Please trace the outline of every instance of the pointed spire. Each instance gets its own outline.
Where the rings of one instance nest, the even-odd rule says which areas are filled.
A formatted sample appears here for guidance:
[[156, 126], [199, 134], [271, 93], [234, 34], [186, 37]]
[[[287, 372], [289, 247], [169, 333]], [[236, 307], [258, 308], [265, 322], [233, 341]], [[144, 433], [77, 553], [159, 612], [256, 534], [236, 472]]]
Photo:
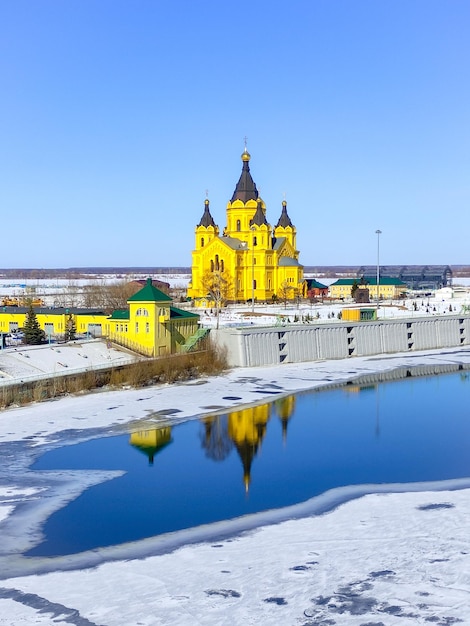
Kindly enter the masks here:
[[243, 164], [242, 171], [234, 192], [231, 201], [240, 200], [245, 203], [249, 200], [258, 199], [258, 191], [250, 173], [249, 163], [251, 156], [248, 152], [245, 144], [244, 152], [241, 156]]
[[257, 452], [258, 446], [256, 443], [244, 441], [239, 444], [235, 444], [241, 460], [243, 467], [243, 480], [246, 492], [248, 493], [251, 482], [251, 467], [255, 456]]
[[293, 225], [289, 216], [288, 217], [287, 208], [287, 202], [283, 199], [282, 206], [282, 210], [281, 215], [275, 228], [280, 227], [284, 227], [282, 228], [289, 227], [287, 226], [293, 227]]
[[216, 227], [216, 225], [210, 212], [209, 205], [209, 201], [207, 197], [204, 204], [205, 205], [204, 212], [200, 221], [198, 225], [199, 226], [207, 227], [210, 226]]
[[263, 224], [268, 225], [265, 214], [262, 208], [262, 203], [261, 198], [258, 197], [257, 204], [257, 208], [255, 213], [253, 217], [250, 222], [250, 225], [255, 225], [260, 226]]

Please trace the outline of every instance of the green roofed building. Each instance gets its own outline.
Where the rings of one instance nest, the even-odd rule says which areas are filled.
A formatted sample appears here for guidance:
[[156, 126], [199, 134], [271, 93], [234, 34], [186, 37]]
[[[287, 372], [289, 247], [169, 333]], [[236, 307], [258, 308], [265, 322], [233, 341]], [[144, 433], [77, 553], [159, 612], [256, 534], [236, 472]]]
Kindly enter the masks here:
[[[35, 312], [40, 328], [44, 331], [46, 339], [63, 339], [68, 324], [73, 324], [79, 334], [97, 337], [107, 337], [110, 341], [143, 355], [152, 357], [186, 351], [196, 346], [206, 333], [206, 329], [199, 330], [199, 315], [173, 306], [171, 297], [153, 285], [150, 277], [141, 288], [127, 300], [128, 308], [114, 310], [111, 315], [99, 310], [70, 308], [36, 308]], [[0, 308], [0, 343], [5, 343], [2, 338], [8, 335], [16, 338], [18, 330], [24, 327], [28, 308], [22, 307], [5, 306]]]
[[199, 315], [172, 306], [172, 298], [152, 284], [152, 280], [148, 278], [144, 286], [127, 300], [128, 308], [114, 311], [107, 319], [107, 335], [111, 341], [147, 356], [156, 356], [183, 351], [185, 345], [189, 339], [198, 332]]
[[329, 287], [329, 294], [331, 298], [338, 299], [342, 299], [351, 298], [351, 291], [355, 283], [360, 288], [368, 288], [370, 299], [376, 299], [378, 294], [379, 299], [399, 299], [407, 292], [407, 285], [401, 280], [397, 278], [385, 276], [381, 276], [379, 280], [379, 285], [377, 290], [377, 276], [365, 276], [361, 278], [347, 278], [339, 279]]
[[307, 294], [309, 298], [316, 297], [326, 297], [328, 294], [328, 286], [321, 283], [315, 279], [305, 279], [307, 287]]

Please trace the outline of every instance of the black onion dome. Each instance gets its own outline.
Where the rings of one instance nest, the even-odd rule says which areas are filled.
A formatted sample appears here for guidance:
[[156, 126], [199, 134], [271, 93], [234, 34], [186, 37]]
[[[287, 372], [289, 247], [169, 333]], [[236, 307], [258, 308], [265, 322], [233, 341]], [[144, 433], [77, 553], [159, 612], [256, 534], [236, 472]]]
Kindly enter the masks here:
[[262, 199], [258, 198], [257, 207], [256, 211], [250, 223], [255, 225], [260, 226], [264, 224], [268, 225], [262, 206], [261, 200]]
[[243, 163], [242, 171], [234, 192], [231, 201], [240, 200], [245, 203], [249, 200], [258, 200], [258, 191], [251, 175], [249, 165], [250, 156], [245, 147], [245, 150], [241, 156]]
[[281, 215], [276, 226], [277, 227], [281, 227], [285, 228], [289, 226], [293, 228], [293, 225], [289, 216], [287, 212], [287, 202], [284, 200], [282, 203], [282, 210]]
[[211, 226], [216, 227], [216, 225], [210, 212], [209, 205], [209, 201], [207, 198], [205, 201], [205, 205], [204, 212], [198, 226], [208, 227]]

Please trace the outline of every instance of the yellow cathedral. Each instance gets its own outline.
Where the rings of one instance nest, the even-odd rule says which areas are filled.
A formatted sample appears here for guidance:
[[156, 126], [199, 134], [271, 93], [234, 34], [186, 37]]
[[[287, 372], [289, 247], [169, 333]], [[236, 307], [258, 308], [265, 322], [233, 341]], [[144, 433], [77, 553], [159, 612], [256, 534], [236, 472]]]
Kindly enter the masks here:
[[226, 225], [221, 235], [210, 211], [209, 199], [205, 200], [204, 212], [195, 230], [195, 247], [192, 253], [192, 275], [188, 290], [188, 296], [197, 305], [206, 306], [208, 293], [207, 285], [211, 275], [219, 274], [227, 277], [228, 290], [224, 300], [238, 302], [252, 300], [260, 302], [272, 301], [278, 298], [282, 300], [305, 296], [306, 285], [303, 276], [303, 266], [298, 262], [299, 252], [296, 247], [296, 229], [287, 212], [287, 203], [283, 200], [281, 213], [275, 228], [267, 221], [265, 204], [260, 196], [250, 172], [250, 155], [245, 147], [242, 156], [242, 171], [234, 192], [226, 208]]

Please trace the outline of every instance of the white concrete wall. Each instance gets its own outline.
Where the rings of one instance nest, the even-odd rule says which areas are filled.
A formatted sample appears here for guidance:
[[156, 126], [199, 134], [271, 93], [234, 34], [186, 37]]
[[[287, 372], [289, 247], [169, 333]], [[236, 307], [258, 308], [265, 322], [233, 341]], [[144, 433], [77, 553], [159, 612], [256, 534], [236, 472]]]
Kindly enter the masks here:
[[391, 320], [363, 322], [345, 322], [319, 325], [301, 324], [263, 328], [256, 327], [234, 328], [223, 328], [211, 331], [211, 336], [217, 345], [226, 348], [230, 366], [258, 366], [326, 359], [345, 358], [349, 356], [359, 356], [470, 345], [470, 316], [449, 316], [443, 317], [411, 318], [407, 320]]

